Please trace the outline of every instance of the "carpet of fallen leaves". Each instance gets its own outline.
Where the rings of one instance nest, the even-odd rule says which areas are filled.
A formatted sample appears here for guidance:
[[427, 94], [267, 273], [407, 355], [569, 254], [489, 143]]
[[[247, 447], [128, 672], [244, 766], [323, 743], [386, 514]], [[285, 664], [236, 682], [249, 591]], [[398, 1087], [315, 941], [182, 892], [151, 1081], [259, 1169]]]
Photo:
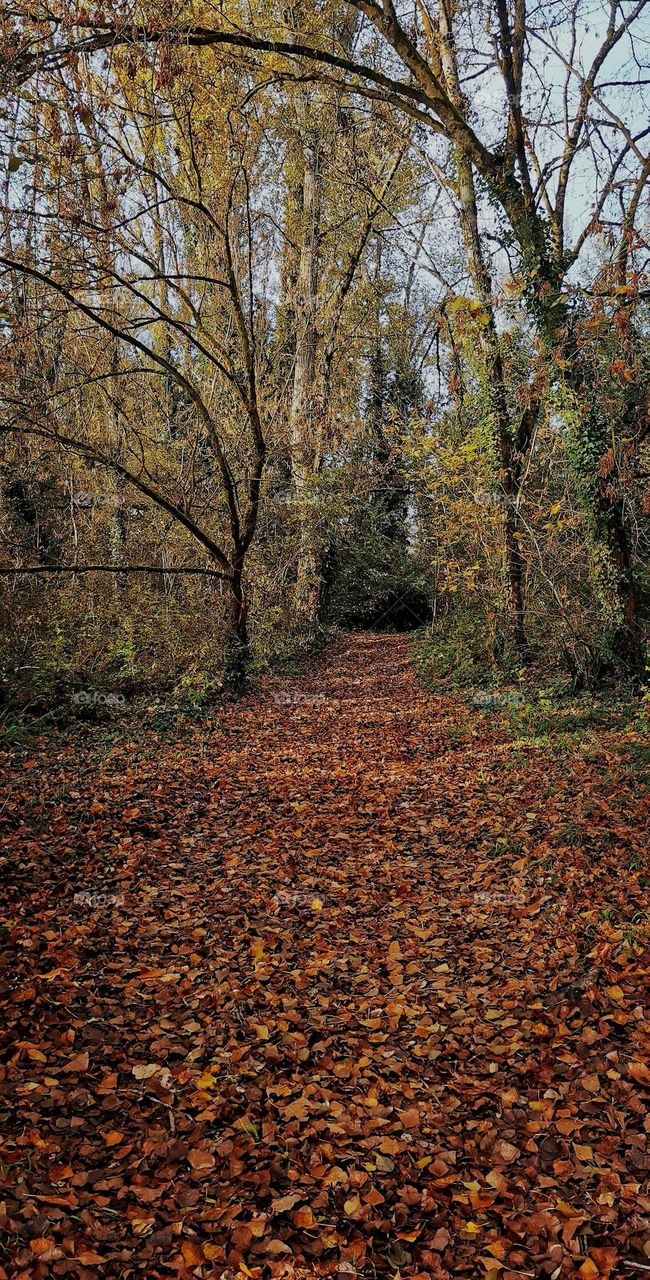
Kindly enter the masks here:
[[458, 699], [423, 691], [414, 681], [405, 637], [344, 637], [305, 671], [221, 712], [214, 726], [160, 737], [128, 727], [107, 743], [100, 728], [50, 738], [8, 760], [8, 790], [3, 810], [2, 1001], [5, 1049], [0, 1070], [0, 1277], [165, 1277], [341, 1275], [424, 1277], [635, 1277], [648, 1271], [647, 1117], [641, 944], [643, 813], [617, 732], [602, 732], [596, 757], [516, 744], [505, 724]]

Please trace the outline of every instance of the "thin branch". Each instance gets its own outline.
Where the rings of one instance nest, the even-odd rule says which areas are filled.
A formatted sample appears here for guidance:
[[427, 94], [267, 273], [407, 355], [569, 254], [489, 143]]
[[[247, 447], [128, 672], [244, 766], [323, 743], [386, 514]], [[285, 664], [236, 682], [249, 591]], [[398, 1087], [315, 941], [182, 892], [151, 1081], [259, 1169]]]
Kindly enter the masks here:
[[56, 574], [66, 573], [73, 574], [82, 574], [98, 572], [119, 574], [130, 573], [175, 574], [197, 575], [220, 579], [226, 581], [232, 581], [232, 575], [226, 574], [217, 570], [201, 567], [186, 567], [170, 566], [164, 567], [136, 565], [81, 565], [63, 566], [45, 564], [36, 566], [0, 566], [0, 574], [5, 576], [49, 573]]

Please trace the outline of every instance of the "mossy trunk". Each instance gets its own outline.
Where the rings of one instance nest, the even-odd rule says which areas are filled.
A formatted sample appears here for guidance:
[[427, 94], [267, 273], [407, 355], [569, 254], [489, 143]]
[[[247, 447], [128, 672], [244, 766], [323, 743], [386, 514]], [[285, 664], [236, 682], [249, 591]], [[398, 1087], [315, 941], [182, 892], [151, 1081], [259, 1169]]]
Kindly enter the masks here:
[[250, 643], [248, 629], [248, 602], [243, 590], [241, 571], [236, 571], [231, 583], [225, 649], [223, 688], [225, 693], [232, 697], [239, 697], [248, 689], [250, 657]]

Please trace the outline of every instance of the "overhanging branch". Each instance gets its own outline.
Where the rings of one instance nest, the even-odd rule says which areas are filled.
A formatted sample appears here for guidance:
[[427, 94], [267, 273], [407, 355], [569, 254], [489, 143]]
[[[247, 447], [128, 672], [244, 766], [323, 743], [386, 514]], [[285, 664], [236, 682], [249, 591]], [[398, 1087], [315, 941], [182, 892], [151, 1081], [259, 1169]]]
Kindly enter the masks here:
[[169, 566], [165, 567], [142, 565], [48, 565], [33, 566], [0, 566], [0, 575], [6, 576], [17, 575], [27, 575], [47, 573], [56, 574], [68, 573], [73, 575], [98, 572], [103, 573], [150, 573], [159, 575], [168, 574], [179, 574], [204, 576], [231, 582], [232, 576], [219, 571], [203, 567]]

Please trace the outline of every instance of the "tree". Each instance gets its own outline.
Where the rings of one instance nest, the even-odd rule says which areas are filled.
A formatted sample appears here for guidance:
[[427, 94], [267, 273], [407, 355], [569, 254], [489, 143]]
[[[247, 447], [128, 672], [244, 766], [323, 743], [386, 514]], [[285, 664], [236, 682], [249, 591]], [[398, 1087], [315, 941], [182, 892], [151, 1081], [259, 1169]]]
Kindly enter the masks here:
[[[502, 249], [516, 257], [512, 276], [521, 283], [521, 299], [550, 352], [561, 353], [561, 379], [578, 413], [585, 454], [599, 447], [599, 430], [588, 411], [591, 382], [589, 362], [584, 360], [567, 281], [580, 267], [586, 245], [605, 223], [614, 229], [618, 288], [634, 287], [637, 223], [650, 162], [641, 145], [648, 132], [644, 124], [638, 126], [632, 96], [645, 83], [633, 68], [642, 65], [637, 39], [647, 0], [612, 0], [602, 9], [603, 31], [594, 54], [581, 60], [589, 16], [581, 0], [575, 0], [560, 18], [541, 9], [530, 14], [521, 0], [492, 0], [477, 29], [472, 11], [442, 6], [435, 13], [421, 0], [416, 12], [391, 0], [349, 0], [350, 7], [364, 20], [352, 54], [333, 37], [324, 15], [314, 12], [292, 26], [270, 7], [259, 19], [262, 29], [235, 21], [242, 17], [233, 7], [219, 27], [182, 14], [172, 24], [94, 22], [86, 17], [62, 28], [27, 12], [11, 33], [13, 77], [17, 81], [92, 51], [139, 43], [160, 51], [172, 45], [229, 49], [242, 59], [255, 56], [279, 78], [300, 74], [400, 108], [427, 131], [434, 141], [452, 147], [469, 204], [471, 183], [479, 180], [481, 204], [494, 209]], [[637, 594], [625, 516], [609, 485], [591, 486], [592, 526], [611, 565], [610, 584], [618, 620], [613, 641], [630, 665], [639, 670], [643, 663]], [[584, 179], [585, 156], [594, 190], [594, 204], [570, 239], [574, 192]], [[637, 451], [647, 427], [641, 422], [634, 440]], [[540, 83], [539, 65], [544, 66], [548, 83]], [[488, 87], [488, 109], [481, 95]], [[620, 283], [629, 268], [633, 278]], [[625, 65], [624, 50], [634, 55]]]
[[[61, 76], [36, 118], [25, 120], [12, 182], [17, 203], [8, 209], [13, 245], [0, 259], [10, 289], [19, 278], [35, 287], [26, 303], [27, 327], [42, 328], [47, 292], [63, 305], [64, 329], [58, 359], [62, 365], [82, 325], [110, 336], [109, 351], [88, 353], [101, 366], [82, 370], [86, 383], [100, 377], [114, 387], [120, 378], [155, 377], [168, 397], [184, 406], [188, 433], [182, 443], [193, 452], [193, 494], [176, 471], [179, 449], [171, 422], [162, 441], [142, 423], [124, 420], [116, 438], [102, 438], [96, 423], [82, 424], [61, 407], [45, 412], [22, 394], [10, 360], [4, 390], [5, 430], [47, 439], [112, 471], [184, 528], [228, 587], [230, 610], [227, 639], [226, 684], [237, 687], [244, 679], [248, 656], [246, 558], [256, 530], [266, 449], [264, 422], [264, 309], [255, 293], [262, 250], [258, 233], [261, 219], [254, 186], [263, 181], [263, 140], [248, 116], [229, 116], [232, 99], [223, 98], [218, 111], [183, 91], [174, 94], [172, 78], [164, 99], [128, 82], [128, 69], [117, 67], [99, 84], [90, 73], [73, 87]], [[206, 485], [200, 473], [215, 475], [219, 480], [217, 511], [194, 514]], [[59, 145], [59, 152], [40, 156], [36, 129], [46, 121]], [[24, 214], [19, 213], [27, 186], [22, 165], [30, 159], [32, 196]], [[50, 403], [69, 391], [64, 377], [51, 391]], [[86, 359], [76, 343], [75, 359]], [[228, 90], [225, 74], [218, 88]]]
[[398, 181], [408, 141], [389, 135], [388, 122], [376, 111], [366, 120], [339, 94], [333, 97], [322, 92], [312, 100], [301, 94], [294, 105], [285, 158], [287, 188], [284, 229], [287, 245], [284, 258], [284, 331], [291, 362], [288, 425], [291, 473], [301, 533], [295, 596], [296, 616], [302, 625], [312, 626], [319, 616], [326, 549], [317, 508], [319, 477], [331, 443], [333, 371], [339, 345], [345, 344], [344, 317], [374, 228], [386, 224], [392, 215], [388, 209], [406, 198], [406, 185]]

